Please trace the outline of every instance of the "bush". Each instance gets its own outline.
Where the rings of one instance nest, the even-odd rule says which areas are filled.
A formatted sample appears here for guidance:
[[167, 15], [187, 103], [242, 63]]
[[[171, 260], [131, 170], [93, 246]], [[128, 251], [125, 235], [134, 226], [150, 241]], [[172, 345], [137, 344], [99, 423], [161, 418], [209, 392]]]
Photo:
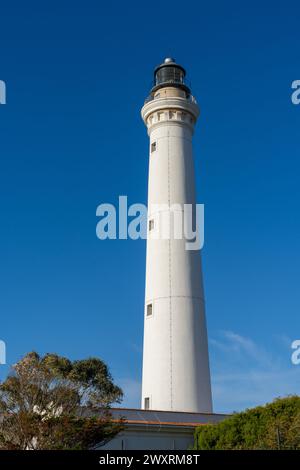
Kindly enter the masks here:
[[279, 398], [269, 404], [251, 409], [235, 414], [216, 425], [210, 424], [196, 428], [195, 434], [194, 450], [224, 450], [285, 449], [300, 450], [300, 396], [293, 396], [285, 398]]

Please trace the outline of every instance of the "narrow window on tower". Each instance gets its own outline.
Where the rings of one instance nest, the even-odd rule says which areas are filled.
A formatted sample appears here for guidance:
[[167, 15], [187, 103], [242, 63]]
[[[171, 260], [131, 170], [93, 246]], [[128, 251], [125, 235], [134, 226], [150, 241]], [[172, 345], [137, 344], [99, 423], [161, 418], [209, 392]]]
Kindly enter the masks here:
[[151, 152], [152, 154], [155, 150], [156, 151], [157, 146], [156, 143], [157, 142], [152, 142], [151, 145]]
[[149, 231], [152, 231], [154, 228], [154, 219], [150, 219], [152, 220], [149, 220]]
[[150, 398], [148, 397], [147, 396], [144, 400], [144, 408], [145, 410], [149, 410], [150, 408]]
[[152, 304], [148, 304], [147, 307], [147, 317], [152, 316], [153, 312], [153, 306]]

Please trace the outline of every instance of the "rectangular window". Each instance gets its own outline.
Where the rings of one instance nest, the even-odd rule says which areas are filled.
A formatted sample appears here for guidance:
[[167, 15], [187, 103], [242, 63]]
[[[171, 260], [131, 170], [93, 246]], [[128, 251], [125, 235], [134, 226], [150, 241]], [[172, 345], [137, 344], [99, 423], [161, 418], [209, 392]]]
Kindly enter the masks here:
[[147, 396], [144, 400], [144, 408], [145, 410], [149, 410], [150, 408], [150, 398], [148, 397]]
[[147, 317], [152, 316], [153, 311], [153, 307], [152, 304], [148, 304], [147, 307]]
[[152, 142], [151, 145], [151, 152], [152, 154], [155, 150], [156, 152], [156, 142]]
[[152, 231], [154, 228], [154, 219], [150, 219], [152, 220], [149, 220], [149, 231]]

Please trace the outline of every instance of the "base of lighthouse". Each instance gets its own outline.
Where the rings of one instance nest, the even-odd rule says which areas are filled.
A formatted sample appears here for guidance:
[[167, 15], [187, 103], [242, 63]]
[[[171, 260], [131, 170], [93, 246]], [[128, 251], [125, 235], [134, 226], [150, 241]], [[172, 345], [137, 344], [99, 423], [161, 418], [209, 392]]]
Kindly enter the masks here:
[[[145, 409], [203, 413], [212, 413], [211, 391], [205, 310], [201, 277], [201, 260], [199, 251], [187, 251], [181, 246], [185, 241], [173, 240], [163, 242], [149, 239], [147, 250], [147, 270], [152, 271], [152, 264], [161, 265], [160, 271], [170, 280], [170, 290], [169, 295], [159, 295], [159, 287], [155, 285], [163, 286], [163, 282], [157, 277], [154, 284], [154, 289], [156, 296], [149, 295], [146, 299], [144, 326], [143, 372], [142, 385], [142, 400], [141, 407]], [[151, 301], [151, 315], [147, 315], [147, 307]]]
[[173, 299], [166, 299], [156, 300], [154, 307], [155, 311], [151, 320], [146, 318], [145, 322], [143, 374], [142, 391], [142, 409], [150, 409], [189, 412], [212, 413], [212, 407], [210, 383], [208, 364], [206, 330], [203, 300], [195, 298], [177, 298], [173, 300], [174, 304], [171, 308], [171, 315], [168, 308]]

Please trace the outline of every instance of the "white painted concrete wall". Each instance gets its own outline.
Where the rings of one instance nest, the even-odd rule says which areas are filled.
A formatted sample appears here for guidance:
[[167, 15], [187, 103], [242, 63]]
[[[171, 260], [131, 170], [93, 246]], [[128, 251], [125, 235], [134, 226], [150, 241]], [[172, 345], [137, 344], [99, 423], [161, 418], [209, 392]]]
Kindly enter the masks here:
[[140, 428], [136, 430], [129, 428], [118, 435], [112, 440], [98, 449], [101, 450], [188, 450], [193, 445], [194, 439], [194, 429], [190, 429], [185, 431], [179, 429], [175, 430], [168, 429], [152, 430], [145, 427], [144, 429]]
[[[206, 326], [200, 252], [186, 250], [186, 240], [166, 239], [153, 239], [163, 211], [171, 212], [169, 206], [178, 203], [183, 210], [183, 204], [196, 204], [196, 199], [192, 143], [193, 128], [199, 113], [199, 109], [195, 102], [178, 95], [178, 89], [169, 87], [167, 97], [159, 97], [145, 104], [142, 110], [142, 116], [147, 127], [150, 140], [148, 198], [148, 220], [154, 220], [155, 231], [148, 232], [147, 249], [143, 363], [142, 396], [142, 408], [144, 408], [146, 397], [150, 399], [150, 409], [201, 412], [212, 412], [212, 407]], [[147, 306], [150, 302], [153, 306], [153, 314], [147, 317]], [[162, 210], [154, 209], [153, 204], [164, 204], [168, 206]], [[151, 153], [151, 145], [156, 141], [156, 150]]]

